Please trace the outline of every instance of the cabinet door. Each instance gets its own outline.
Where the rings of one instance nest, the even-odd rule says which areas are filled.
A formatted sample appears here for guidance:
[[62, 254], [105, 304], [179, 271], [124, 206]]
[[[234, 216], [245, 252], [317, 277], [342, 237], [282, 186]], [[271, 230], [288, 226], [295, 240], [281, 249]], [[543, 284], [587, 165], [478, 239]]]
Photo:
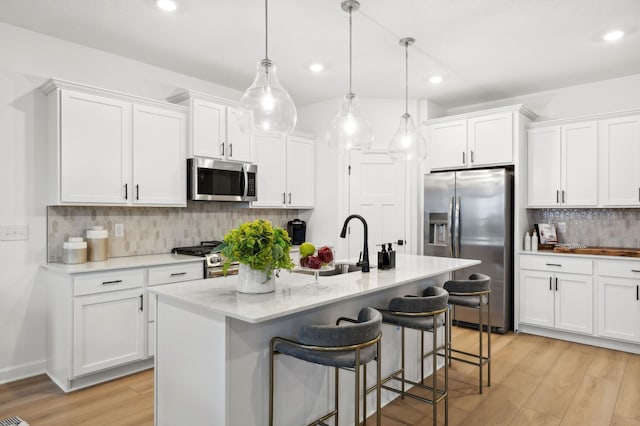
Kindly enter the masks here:
[[232, 107], [227, 107], [227, 139], [226, 152], [225, 152], [227, 159], [231, 160], [247, 162], [252, 162], [251, 137], [242, 133], [237, 122], [237, 109]]
[[552, 285], [552, 275], [546, 272], [536, 271], [522, 270], [520, 274], [520, 322], [535, 325], [550, 327], [554, 327], [554, 293]]
[[286, 164], [285, 160], [284, 139], [278, 136], [256, 135], [253, 142], [255, 157], [255, 162], [258, 166], [257, 179], [257, 201], [252, 202], [252, 207], [284, 207], [286, 202], [285, 179], [285, 168]]
[[640, 342], [640, 307], [639, 292], [640, 280], [635, 280], [612, 277], [599, 276], [597, 284], [598, 291], [597, 295], [598, 305], [598, 335], [618, 339], [636, 342]]
[[513, 164], [513, 114], [509, 113], [496, 114], [484, 117], [477, 117], [468, 120], [468, 158], [471, 166], [476, 166], [498, 164]]
[[528, 132], [528, 203], [529, 207], [558, 205], [560, 201], [561, 179], [561, 150], [560, 127], [555, 125], [554, 127], [530, 129]]
[[143, 333], [142, 289], [118, 291], [74, 298], [73, 374], [77, 376], [111, 367], [143, 358], [144, 344]]
[[286, 157], [287, 171], [286, 185], [287, 193], [287, 207], [310, 208], [314, 206], [315, 168], [314, 142], [313, 140], [296, 136], [289, 136], [286, 143], [287, 149]]
[[125, 189], [125, 185], [129, 185], [130, 172], [131, 116], [131, 104], [121, 101], [98, 96], [63, 90], [61, 94], [60, 132], [61, 154], [60, 160], [61, 186], [61, 202], [78, 203], [127, 204], [126, 195], [131, 196], [130, 188]]
[[599, 121], [599, 144], [600, 204], [606, 206], [640, 206], [640, 115]]
[[465, 167], [467, 164], [467, 120], [455, 121], [431, 125], [429, 128], [429, 148], [427, 154], [431, 169], [444, 169]]
[[559, 329], [589, 334], [593, 334], [593, 280], [591, 275], [563, 274], [556, 274], [554, 278], [555, 298], [555, 327]]
[[193, 152], [193, 156], [200, 156], [212, 158], [223, 158], [227, 132], [226, 125], [226, 106], [199, 99], [193, 99], [192, 110], [192, 135], [191, 133]]
[[154, 107], [134, 105], [133, 126], [133, 202], [137, 204], [186, 206], [186, 179], [185, 126], [186, 116], [181, 112]]
[[562, 185], [561, 200], [562, 205], [579, 206], [597, 206], [597, 195], [598, 178], [597, 167], [597, 121], [591, 121], [562, 126]]

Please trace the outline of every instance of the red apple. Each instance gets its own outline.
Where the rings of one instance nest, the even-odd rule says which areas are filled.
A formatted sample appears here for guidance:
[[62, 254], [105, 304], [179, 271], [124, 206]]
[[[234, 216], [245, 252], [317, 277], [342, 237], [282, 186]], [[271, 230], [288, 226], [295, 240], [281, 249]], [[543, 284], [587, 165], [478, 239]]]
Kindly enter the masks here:
[[321, 260], [322, 262], [327, 264], [333, 261], [333, 253], [330, 247], [326, 246], [324, 246], [320, 248], [319, 247], [317, 255]]
[[300, 258], [300, 264], [302, 267], [306, 267], [308, 266], [308, 262], [309, 256], [305, 256]]
[[307, 268], [308, 267], [312, 269], [320, 269], [322, 264], [322, 260], [319, 257], [315, 256], [308, 256], [307, 264]]

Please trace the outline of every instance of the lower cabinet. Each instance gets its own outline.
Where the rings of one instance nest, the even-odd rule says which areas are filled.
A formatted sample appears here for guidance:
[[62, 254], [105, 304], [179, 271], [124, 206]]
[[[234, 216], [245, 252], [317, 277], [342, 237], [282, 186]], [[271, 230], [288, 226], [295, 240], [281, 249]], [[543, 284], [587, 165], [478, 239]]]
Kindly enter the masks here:
[[75, 297], [73, 301], [74, 310], [73, 343], [73, 375], [81, 375], [116, 366], [125, 363], [142, 359], [144, 355], [144, 342], [143, 297], [142, 288], [129, 290], [117, 291], [94, 295]]
[[601, 261], [599, 265], [599, 271], [597, 279], [597, 297], [598, 323], [597, 332], [599, 336], [634, 342], [640, 342], [640, 262], [620, 261]]

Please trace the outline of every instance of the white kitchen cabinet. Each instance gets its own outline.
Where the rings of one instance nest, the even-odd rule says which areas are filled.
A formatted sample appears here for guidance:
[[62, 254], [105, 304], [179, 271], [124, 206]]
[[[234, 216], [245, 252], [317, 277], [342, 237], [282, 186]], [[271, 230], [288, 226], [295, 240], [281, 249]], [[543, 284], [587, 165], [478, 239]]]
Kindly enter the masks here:
[[427, 126], [428, 152], [429, 165], [432, 170], [441, 170], [500, 165], [515, 164], [514, 147], [519, 143], [522, 126], [528, 121], [534, 119], [535, 115], [520, 105], [513, 106], [429, 120], [425, 122]]
[[597, 121], [586, 121], [561, 125], [538, 127], [528, 129], [528, 207], [571, 206], [596, 206], [598, 202], [597, 193], [598, 178], [597, 167], [598, 144], [597, 133]]
[[143, 205], [186, 206], [186, 157], [185, 153], [186, 111], [183, 107], [76, 84], [51, 79], [42, 89], [49, 97], [49, 184], [50, 205]]
[[78, 376], [116, 366], [125, 363], [141, 360], [144, 354], [143, 303], [142, 287], [138, 289], [117, 291], [74, 298], [73, 374]]
[[617, 117], [598, 121], [599, 131], [599, 187], [600, 205], [605, 206], [640, 206], [640, 115], [632, 115], [625, 117]]
[[593, 334], [593, 289], [592, 264], [591, 260], [575, 259], [561, 259], [551, 256], [521, 255], [520, 281], [520, 323], [527, 324], [586, 334]]
[[284, 137], [268, 135], [256, 135], [254, 139], [255, 161], [258, 166], [258, 175], [257, 188], [258, 200], [251, 203], [252, 207], [293, 208], [312, 208], [314, 204], [315, 170], [314, 139], [309, 135], [297, 133]]
[[186, 91], [168, 99], [172, 102], [190, 107], [190, 124], [188, 157], [204, 157], [246, 162], [252, 162], [251, 137], [241, 132], [236, 119], [237, 115], [236, 102], [205, 94], [192, 91]]
[[640, 261], [619, 261], [607, 260], [598, 262], [597, 291], [597, 299], [598, 323], [597, 332], [599, 336], [640, 343]]

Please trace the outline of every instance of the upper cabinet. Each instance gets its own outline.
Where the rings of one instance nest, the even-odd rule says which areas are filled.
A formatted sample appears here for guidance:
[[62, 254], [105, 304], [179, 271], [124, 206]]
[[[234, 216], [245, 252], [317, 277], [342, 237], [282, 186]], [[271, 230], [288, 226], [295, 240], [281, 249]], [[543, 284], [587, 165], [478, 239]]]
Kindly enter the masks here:
[[188, 157], [203, 157], [248, 162], [252, 162], [251, 137], [242, 133], [239, 128], [236, 118], [237, 112], [235, 103], [221, 98], [191, 91], [186, 91], [168, 99], [172, 102], [190, 107], [190, 127], [191, 131], [189, 135]]
[[43, 91], [48, 95], [49, 115], [49, 203], [53, 205], [139, 205], [186, 206], [186, 157], [185, 153], [186, 131], [186, 109], [179, 106], [56, 80], [52, 80], [43, 86]]
[[256, 135], [254, 141], [255, 162], [258, 167], [258, 177], [257, 186], [258, 200], [253, 202], [251, 207], [270, 208], [314, 208], [315, 168], [314, 137], [297, 132], [286, 137], [281, 137], [269, 135]]
[[597, 206], [597, 121], [586, 121], [572, 124], [537, 127], [528, 129], [528, 207], [569, 206]]
[[429, 163], [432, 170], [460, 169], [473, 167], [514, 164], [514, 146], [518, 143], [520, 134], [520, 126], [532, 119], [536, 116], [521, 105], [431, 120], [425, 123], [428, 127], [428, 149]]
[[599, 188], [600, 192], [600, 204], [604, 206], [640, 206], [640, 115], [632, 115], [625, 117], [621, 117], [599, 120], [599, 168], [601, 175]]

